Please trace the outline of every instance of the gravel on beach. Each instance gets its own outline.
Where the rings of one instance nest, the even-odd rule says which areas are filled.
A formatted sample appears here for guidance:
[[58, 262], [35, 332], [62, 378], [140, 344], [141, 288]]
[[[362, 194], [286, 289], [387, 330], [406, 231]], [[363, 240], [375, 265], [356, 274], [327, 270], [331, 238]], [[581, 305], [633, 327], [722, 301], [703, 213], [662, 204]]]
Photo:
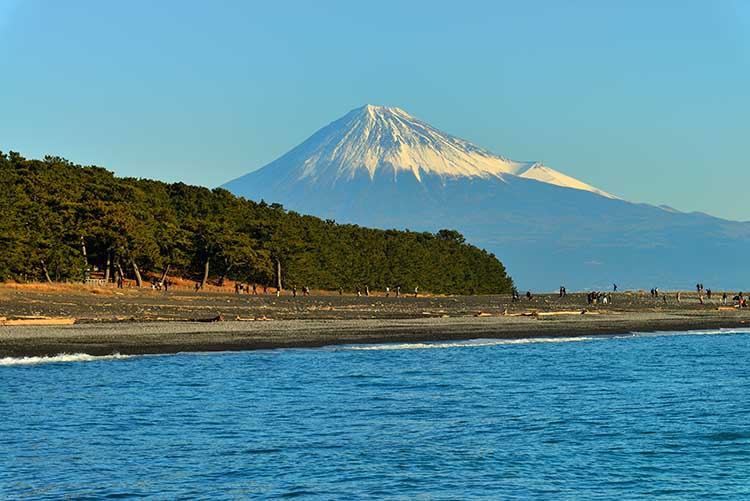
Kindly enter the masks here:
[[192, 351], [216, 351], [308, 347], [341, 344], [426, 341], [447, 339], [561, 337], [622, 334], [632, 332], [672, 331], [750, 326], [750, 311], [746, 309], [720, 309], [720, 293], [701, 304], [697, 295], [684, 293], [679, 305], [674, 294], [667, 294], [667, 301], [638, 292], [613, 294], [611, 304], [587, 304], [586, 294], [538, 295], [531, 301], [511, 302], [510, 296], [481, 296], [393, 297], [320, 294], [303, 297], [207, 293], [104, 289], [80, 287], [59, 288], [0, 286], [0, 317], [21, 318], [35, 316], [76, 318], [76, 324], [68, 326], [0, 326], [0, 357], [51, 356], [62, 353], [85, 353], [93, 355], [174, 353]]

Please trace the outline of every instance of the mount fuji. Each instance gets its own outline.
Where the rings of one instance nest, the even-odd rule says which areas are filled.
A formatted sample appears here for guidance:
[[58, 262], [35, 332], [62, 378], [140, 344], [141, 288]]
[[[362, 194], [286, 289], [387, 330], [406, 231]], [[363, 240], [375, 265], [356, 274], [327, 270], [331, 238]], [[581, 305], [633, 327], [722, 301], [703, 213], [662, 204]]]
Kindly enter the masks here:
[[288, 209], [344, 222], [384, 228], [405, 228], [426, 232], [450, 227], [463, 233], [469, 242], [493, 252], [505, 265], [520, 288], [551, 290], [563, 285], [571, 289], [606, 289], [616, 282], [621, 289], [688, 288], [698, 281], [715, 288], [739, 289], [750, 284], [750, 271], [743, 266], [750, 243], [750, 224], [719, 219], [702, 213], [684, 213], [665, 207], [631, 203], [540, 163], [511, 160], [439, 130], [398, 108], [367, 105], [352, 111], [313, 134], [308, 139], [268, 165], [225, 184], [223, 188], [249, 199], [281, 203]]

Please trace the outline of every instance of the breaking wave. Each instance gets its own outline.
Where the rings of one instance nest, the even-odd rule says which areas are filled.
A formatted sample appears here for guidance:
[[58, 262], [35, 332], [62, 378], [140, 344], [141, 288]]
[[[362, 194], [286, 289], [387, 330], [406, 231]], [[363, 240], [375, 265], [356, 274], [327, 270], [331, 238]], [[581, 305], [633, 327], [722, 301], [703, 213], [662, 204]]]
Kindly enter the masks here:
[[637, 332], [632, 334], [633, 336], [642, 337], [653, 337], [676, 336], [701, 336], [722, 335], [745, 334], [750, 334], [750, 328], [744, 327], [740, 328], [729, 328], [707, 329], [701, 329], [681, 331], [660, 331], [644, 333]]
[[52, 363], [85, 362], [111, 360], [117, 360], [131, 358], [131, 355], [125, 355], [115, 354], [103, 356], [96, 356], [83, 353], [77, 353], [75, 354], [60, 354], [53, 356], [12, 357], [0, 358], [0, 366], [15, 366], [34, 365]]
[[694, 330], [688, 331], [665, 331], [642, 333], [644, 332], [632, 332], [628, 334], [612, 335], [599, 335], [595, 337], [582, 336], [570, 337], [535, 338], [511, 339], [479, 339], [463, 341], [404, 343], [363, 345], [352, 345], [335, 348], [339, 350], [356, 351], [389, 350], [407, 350], [484, 347], [493, 346], [534, 344], [545, 343], [561, 343], [613, 339], [637, 338], [642, 337], [660, 337], [693, 335], [697, 336], [714, 335], [750, 334], [750, 328], [721, 328], [717, 329]]
[[409, 343], [348, 346], [338, 349], [358, 351], [383, 350], [404, 350], [427, 349], [464, 348], [470, 348], [494, 346], [548, 343], [560, 343], [586, 341], [594, 340], [596, 338], [580, 336], [580, 337], [538, 338], [512, 339], [506, 339], [490, 340], [486, 339], [463, 341]]

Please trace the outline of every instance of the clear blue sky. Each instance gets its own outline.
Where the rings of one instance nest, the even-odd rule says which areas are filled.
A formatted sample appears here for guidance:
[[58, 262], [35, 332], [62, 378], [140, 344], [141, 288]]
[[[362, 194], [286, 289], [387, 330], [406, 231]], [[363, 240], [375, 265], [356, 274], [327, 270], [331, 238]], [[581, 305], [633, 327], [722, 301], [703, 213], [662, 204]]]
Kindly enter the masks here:
[[31, 158], [53, 153], [79, 163], [103, 165], [119, 174], [215, 186], [268, 163], [337, 117], [365, 103], [398, 106], [446, 131], [513, 159], [539, 161], [627, 199], [673, 206], [682, 210], [700, 210], [732, 219], [750, 220], [750, 164], [747, 151], [750, 139], [750, 0], [668, 1], [423, 1], [233, 1], [76, 1], [0, 0], [0, 151], [16, 150]]

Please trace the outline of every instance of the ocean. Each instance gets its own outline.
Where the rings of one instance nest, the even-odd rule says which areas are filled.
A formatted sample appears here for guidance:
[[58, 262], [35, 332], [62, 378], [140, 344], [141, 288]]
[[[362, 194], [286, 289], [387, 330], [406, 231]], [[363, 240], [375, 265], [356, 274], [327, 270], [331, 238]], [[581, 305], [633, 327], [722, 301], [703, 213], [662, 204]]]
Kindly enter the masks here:
[[0, 359], [0, 497], [10, 499], [97, 499], [147, 497], [154, 499], [268, 499], [291, 498], [319, 500], [626, 499], [749, 499], [750, 491], [750, 330], [735, 330], [513, 341], [488, 340], [149, 356], [93, 357], [75, 354], [51, 358]]

